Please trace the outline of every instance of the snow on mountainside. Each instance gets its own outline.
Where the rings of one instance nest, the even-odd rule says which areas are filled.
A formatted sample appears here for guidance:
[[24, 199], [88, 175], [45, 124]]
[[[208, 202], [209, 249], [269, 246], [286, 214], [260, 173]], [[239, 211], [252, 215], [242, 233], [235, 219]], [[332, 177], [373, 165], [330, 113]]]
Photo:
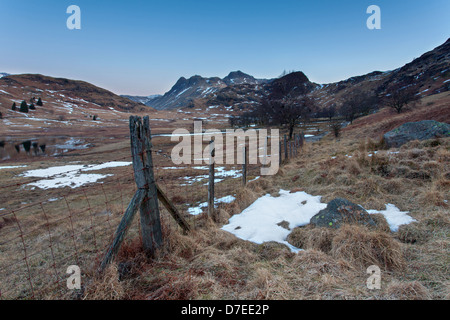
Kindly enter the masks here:
[[148, 100], [145, 104], [159, 110], [176, 109], [191, 107], [207, 107], [217, 105], [239, 109], [247, 108], [258, 103], [265, 97], [271, 94], [275, 84], [280, 80], [289, 82], [290, 77], [300, 77], [294, 81], [300, 82], [301, 87], [293, 88], [295, 94], [309, 94], [322, 108], [333, 104], [340, 105], [348, 95], [357, 90], [374, 92], [381, 95], [390, 87], [400, 81], [414, 81], [418, 86], [418, 92], [422, 97], [450, 90], [450, 38], [444, 44], [414, 60], [404, 66], [391, 71], [375, 71], [365, 75], [355, 76], [339, 82], [326, 84], [318, 84], [310, 82], [305, 75], [301, 76], [299, 72], [294, 72], [277, 79], [256, 79], [252, 76], [239, 71], [234, 71], [222, 79], [217, 77], [205, 78], [197, 75], [188, 79], [181, 77], [173, 87], [165, 95]]
[[161, 95], [140, 96], [122, 95], [120, 96], [123, 97], [139, 103], [146, 104], [150, 102], [150, 101], [154, 99], [163, 96]]
[[261, 79], [256, 79], [252, 76], [244, 73], [241, 71], [235, 71], [230, 73], [222, 79], [218, 77], [205, 78], [198, 75], [193, 76], [188, 79], [181, 77], [171, 89], [164, 95], [150, 100], [144, 104], [159, 110], [170, 109], [177, 109], [194, 106], [196, 101], [196, 100], [209, 99], [217, 95], [217, 93], [224, 89], [237, 86], [244, 85], [257, 86], [266, 83], [271, 80]]
[[[131, 112], [155, 112], [152, 108], [119, 96], [107, 90], [95, 86], [86, 82], [33, 74], [22, 74], [20, 75], [11, 75], [0, 78], [0, 111], [2, 115], [2, 125], [0, 129], [4, 135], [8, 136], [24, 130], [34, 131], [42, 133], [56, 130], [63, 134], [67, 128], [83, 131], [89, 128], [106, 126], [104, 120], [114, 120], [108, 121], [108, 125], [117, 125], [122, 124], [119, 120], [125, 118]], [[20, 112], [21, 101], [27, 102], [28, 112]], [[40, 106], [39, 98], [43, 102]]]

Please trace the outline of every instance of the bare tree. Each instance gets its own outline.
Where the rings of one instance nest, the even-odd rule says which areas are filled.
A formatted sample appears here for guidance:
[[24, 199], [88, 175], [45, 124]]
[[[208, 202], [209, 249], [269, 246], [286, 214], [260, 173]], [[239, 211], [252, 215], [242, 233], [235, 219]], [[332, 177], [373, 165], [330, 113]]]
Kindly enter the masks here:
[[336, 104], [332, 104], [324, 109], [323, 111], [324, 115], [329, 119], [330, 123], [332, 119], [336, 114]]
[[343, 103], [339, 111], [341, 115], [345, 116], [346, 120], [352, 123], [358, 117], [362, 115], [367, 115], [373, 110], [377, 108], [379, 103], [379, 99], [374, 92], [370, 92], [358, 90], [353, 91]]
[[262, 117], [262, 123], [269, 124], [269, 123], [276, 124], [283, 126], [286, 126], [289, 132], [289, 139], [292, 139], [295, 127], [301, 120], [305, 121], [309, 120], [311, 114], [315, 108], [315, 106], [312, 99], [306, 96], [302, 96], [297, 98], [285, 97], [281, 99], [267, 100], [263, 101], [258, 107], [256, 112], [258, 117]]
[[335, 122], [330, 123], [330, 127], [336, 139], [337, 138], [341, 135], [340, 134], [342, 129], [342, 124], [339, 122], [335, 121]]
[[408, 81], [402, 81], [390, 86], [386, 91], [386, 95], [383, 99], [386, 105], [394, 109], [399, 115], [407, 106], [419, 101], [420, 97], [417, 93], [417, 86]]

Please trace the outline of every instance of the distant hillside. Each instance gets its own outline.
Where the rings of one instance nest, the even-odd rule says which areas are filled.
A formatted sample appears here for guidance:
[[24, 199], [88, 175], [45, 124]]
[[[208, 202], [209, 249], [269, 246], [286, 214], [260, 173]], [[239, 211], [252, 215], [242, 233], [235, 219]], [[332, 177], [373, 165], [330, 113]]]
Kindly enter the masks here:
[[339, 105], [353, 90], [373, 91], [381, 95], [385, 93], [389, 88], [399, 82], [407, 80], [417, 85], [418, 89], [417, 94], [423, 97], [444, 92], [450, 90], [450, 38], [442, 45], [416, 59], [402, 67], [394, 70], [385, 72], [377, 71], [361, 76], [352, 77], [346, 80], [335, 83], [322, 85], [311, 93], [320, 106], [324, 107], [333, 104]]
[[148, 107], [115, 94], [109, 91], [83, 81], [55, 78], [38, 74], [23, 74], [19, 75], [10, 75], [0, 78], [0, 108], [10, 109], [13, 102], [19, 103], [23, 100], [29, 101], [32, 97], [41, 97], [41, 99], [55, 105], [70, 104], [82, 107], [121, 111], [128, 112], [142, 110]]

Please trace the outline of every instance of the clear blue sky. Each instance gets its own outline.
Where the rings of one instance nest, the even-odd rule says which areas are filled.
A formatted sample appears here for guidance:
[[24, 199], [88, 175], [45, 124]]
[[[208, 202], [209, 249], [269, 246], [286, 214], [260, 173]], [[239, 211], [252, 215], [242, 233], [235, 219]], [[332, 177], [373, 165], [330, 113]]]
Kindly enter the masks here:
[[[231, 71], [240, 70], [259, 78], [277, 77], [284, 70], [301, 70], [315, 83], [329, 83], [377, 70], [383, 71], [397, 68], [446, 41], [450, 36], [450, 0], [314, 0], [278, 0], [274, 1], [256, 0], [166, 0], [162, 1], [148, 0], [109, 1], [101, 0], [0, 0], [0, 72], [17, 73], [36, 73], [87, 81], [120, 94], [146, 95], [167, 92], [180, 76], [188, 77], [195, 75], [224, 77]], [[366, 27], [367, 7], [374, 4], [381, 8], [382, 30], [370, 30]], [[66, 28], [67, 7], [74, 4], [81, 8], [81, 30], [70, 30]]]

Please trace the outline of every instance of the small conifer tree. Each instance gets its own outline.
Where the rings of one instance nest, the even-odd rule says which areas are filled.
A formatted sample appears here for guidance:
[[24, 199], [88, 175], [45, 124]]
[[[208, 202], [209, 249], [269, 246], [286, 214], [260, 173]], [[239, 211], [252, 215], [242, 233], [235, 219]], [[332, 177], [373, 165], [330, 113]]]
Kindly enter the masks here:
[[22, 101], [20, 108], [20, 112], [28, 113], [29, 111], [28, 105], [27, 105], [26, 101]]

